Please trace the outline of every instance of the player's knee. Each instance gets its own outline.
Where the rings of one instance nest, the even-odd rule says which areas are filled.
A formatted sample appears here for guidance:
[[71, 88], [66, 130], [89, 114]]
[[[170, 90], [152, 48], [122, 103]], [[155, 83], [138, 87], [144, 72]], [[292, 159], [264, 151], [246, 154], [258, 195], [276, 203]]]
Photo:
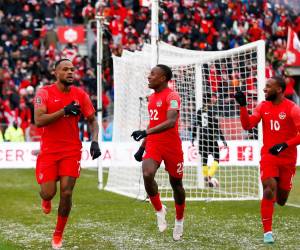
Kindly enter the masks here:
[[52, 199], [55, 195], [56, 194], [56, 190], [42, 190], [40, 193], [41, 198], [45, 200], [49, 200], [48, 201], [52, 200]]
[[151, 170], [147, 169], [143, 169], [143, 176], [144, 180], [153, 180], [154, 178], [154, 174]]
[[68, 199], [72, 197], [72, 190], [68, 189], [64, 189], [66, 190], [62, 190], [61, 193], [61, 198], [63, 198]]
[[263, 197], [269, 200], [273, 199], [274, 197], [274, 191], [269, 187], [267, 187], [264, 191], [263, 193]]
[[179, 190], [177, 191], [181, 191], [183, 190], [183, 186], [182, 181], [181, 179], [170, 178], [170, 183], [174, 191]]
[[176, 194], [180, 196], [185, 197], [185, 191], [183, 187], [184, 186], [177, 185], [176, 186], [172, 186], [172, 188], [175, 194]]

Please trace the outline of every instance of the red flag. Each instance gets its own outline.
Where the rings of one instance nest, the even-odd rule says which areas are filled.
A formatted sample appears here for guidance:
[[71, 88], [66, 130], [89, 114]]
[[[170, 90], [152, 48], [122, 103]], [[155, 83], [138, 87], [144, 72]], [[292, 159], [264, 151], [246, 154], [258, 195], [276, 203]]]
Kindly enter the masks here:
[[84, 27], [83, 25], [79, 25], [77, 26], [72, 27], [68, 26], [58, 26], [57, 30], [59, 41], [62, 43], [76, 43], [74, 44], [84, 43], [85, 35]]
[[287, 62], [286, 63], [287, 66], [300, 66], [300, 42], [296, 32], [291, 29], [291, 27], [289, 27], [288, 34], [287, 46], [286, 53]]

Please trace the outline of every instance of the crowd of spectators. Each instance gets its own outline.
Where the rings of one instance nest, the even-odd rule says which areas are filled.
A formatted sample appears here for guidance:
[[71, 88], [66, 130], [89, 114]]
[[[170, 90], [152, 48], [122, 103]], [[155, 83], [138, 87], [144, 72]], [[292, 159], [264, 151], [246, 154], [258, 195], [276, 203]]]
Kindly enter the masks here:
[[[71, 25], [82, 24], [86, 25], [94, 18], [96, 13], [105, 17], [103, 73], [103, 115], [105, 119], [104, 127], [111, 127], [113, 98], [113, 71], [111, 54], [121, 55], [124, 48], [132, 51], [140, 49], [145, 42], [150, 42], [151, 12], [149, 7], [141, 6], [148, 1], [138, 0], [91, 0], [87, 1], [79, 0], [0, 0], [0, 125], [0, 139], [5, 133], [5, 129], [16, 124], [22, 129], [26, 140], [38, 140], [38, 133], [33, 124], [33, 97], [35, 92], [39, 87], [53, 82], [53, 63], [61, 57], [70, 57], [76, 67], [75, 78], [75, 85], [83, 87], [90, 95], [95, 104], [96, 102], [96, 44], [92, 48], [91, 57], [79, 53], [78, 47], [74, 44], [59, 44], [55, 30], [58, 25]], [[188, 0], [162, 0], [160, 4], [159, 29], [160, 39], [178, 47], [196, 50], [224, 50], [232, 48], [261, 39], [266, 40], [266, 77], [276, 74], [284, 74], [284, 54], [286, 47], [288, 26], [291, 25], [296, 32], [300, 33], [300, 18], [298, 5], [290, 5], [294, 1], [276, 0], [218, 0], [210, 1]], [[292, 78], [287, 77], [288, 91], [287, 96], [293, 99], [295, 95], [294, 87], [295, 83]], [[81, 137], [88, 140], [86, 128], [82, 120], [81, 129]], [[249, 80], [249, 86], [256, 79]], [[234, 85], [235, 79], [230, 79]]]
[[[92, 16], [89, 10], [91, 3], [85, 3], [88, 1], [74, 1], [70, 0], [62, 1], [47, 0], [43, 1], [29, 0], [9, 0], [5, 1], [0, 1], [0, 129], [1, 131], [0, 136], [2, 140], [12, 141], [6, 132], [14, 124], [23, 130], [23, 137], [28, 141], [39, 140], [39, 130], [34, 126], [33, 99], [36, 90], [40, 87], [54, 82], [53, 69], [55, 61], [62, 57], [66, 57], [70, 59], [76, 67], [75, 76], [75, 85], [80, 86], [88, 92], [95, 106], [97, 101], [96, 92], [96, 80], [95, 71], [91, 64], [91, 60], [85, 55], [79, 53], [78, 45], [72, 44], [60, 44], [57, 37], [56, 28], [59, 25], [64, 25], [81, 24], [86, 23], [89, 18], [94, 18], [94, 13]], [[105, 106], [109, 105], [110, 99], [104, 92], [103, 100], [105, 100]], [[84, 134], [84, 129], [81, 133], [82, 139], [85, 139]], [[87, 127], [82, 125], [82, 130]], [[17, 133], [17, 129], [11, 131]]]

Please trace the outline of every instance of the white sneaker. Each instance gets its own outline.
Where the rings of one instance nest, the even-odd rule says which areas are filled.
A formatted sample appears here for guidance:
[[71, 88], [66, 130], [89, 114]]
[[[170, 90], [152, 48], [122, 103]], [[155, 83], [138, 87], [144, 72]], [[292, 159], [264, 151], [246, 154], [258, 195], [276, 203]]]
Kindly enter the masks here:
[[167, 228], [167, 224], [166, 219], [167, 210], [165, 205], [162, 205], [162, 209], [160, 211], [156, 212], [157, 218], [157, 225], [160, 232], [164, 232]]
[[184, 219], [179, 220], [175, 219], [175, 225], [173, 231], [173, 237], [174, 241], [179, 241], [181, 238], [183, 234], [183, 225]]

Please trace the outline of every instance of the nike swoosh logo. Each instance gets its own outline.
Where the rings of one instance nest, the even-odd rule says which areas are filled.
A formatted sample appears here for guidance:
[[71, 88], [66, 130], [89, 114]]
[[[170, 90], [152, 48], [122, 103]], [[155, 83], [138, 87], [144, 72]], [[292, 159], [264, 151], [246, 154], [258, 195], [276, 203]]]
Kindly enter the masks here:
[[55, 99], [54, 102], [59, 102], [60, 100]]
[[277, 149], [277, 152], [280, 152], [281, 151], [283, 147], [281, 147]]
[[139, 140], [141, 137], [141, 135], [140, 135], [135, 139]]
[[266, 114], [266, 115], [270, 113], [268, 112], [263, 113]]

